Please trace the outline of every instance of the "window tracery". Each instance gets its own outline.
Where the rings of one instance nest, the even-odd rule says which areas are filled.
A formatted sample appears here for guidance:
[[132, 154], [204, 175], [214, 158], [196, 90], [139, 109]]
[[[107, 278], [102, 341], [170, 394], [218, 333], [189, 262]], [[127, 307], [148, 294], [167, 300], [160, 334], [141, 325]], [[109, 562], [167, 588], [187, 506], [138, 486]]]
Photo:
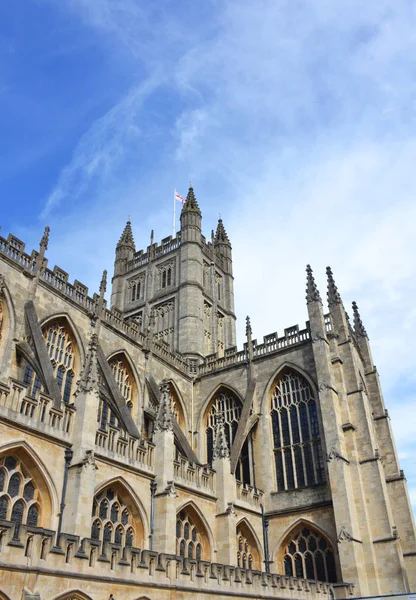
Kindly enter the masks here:
[[9, 455], [0, 459], [0, 519], [9, 520], [18, 525], [24, 522], [30, 526], [37, 526], [39, 521], [40, 513], [40, 499], [39, 492], [31, 476], [27, 473], [19, 459], [13, 455]]
[[296, 577], [333, 583], [337, 581], [334, 554], [333, 550], [331, 546], [323, 535], [311, 527], [302, 526], [296, 530], [286, 543], [283, 550], [283, 564], [285, 575], [291, 575]]
[[176, 527], [176, 551], [177, 555], [188, 558], [200, 560], [203, 558], [203, 542], [200, 528], [186, 511], [182, 509], [177, 516]]
[[271, 413], [277, 485], [279, 491], [292, 489], [322, 483], [325, 479], [325, 472], [320, 437], [316, 402], [311, 389], [306, 379], [296, 372], [288, 371], [279, 378], [272, 388], [272, 408]]
[[93, 500], [91, 531], [91, 539], [118, 544], [122, 546], [132, 547], [136, 543], [141, 543], [142, 539], [142, 528], [139, 516], [133, 507], [131, 503], [127, 503], [122, 494], [116, 489], [112, 487], [108, 487], [97, 494]]
[[[224, 428], [228, 446], [230, 451], [236, 435], [239, 421], [241, 416], [242, 404], [239, 398], [228, 389], [221, 388], [214, 398], [208, 413], [207, 420], [206, 434], [207, 450], [207, 463], [212, 464], [215, 437], [215, 433], [217, 425], [217, 421], [220, 417], [224, 423]], [[252, 481], [253, 448], [252, 439], [252, 432], [250, 432], [242, 447], [241, 453], [236, 468], [235, 475], [237, 480], [247, 484], [251, 485]]]

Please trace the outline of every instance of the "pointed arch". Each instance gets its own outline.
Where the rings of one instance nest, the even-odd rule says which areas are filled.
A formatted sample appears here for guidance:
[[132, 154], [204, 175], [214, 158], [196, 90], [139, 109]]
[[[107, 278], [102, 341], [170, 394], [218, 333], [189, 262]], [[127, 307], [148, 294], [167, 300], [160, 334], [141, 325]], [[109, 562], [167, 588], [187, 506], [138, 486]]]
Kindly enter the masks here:
[[[150, 527], [146, 511], [142, 502], [130, 484], [121, 476], [118, 476], [101, 483], [97, 486], [94, 492], [94, 501], [100, 493], [110, 488], [113, 488], [118, 491], [127, 508], [131, 510], [134, 516], [135, 511], [142, 527], [136, 532], [136, 540], [140, 538], [143, 543], [147, 539], [150, 532]], [[94, 516], [91, 520], [94, 521]], [[127, 525], [126, 527], [126, 534], [127, 532]]]
[[233, 386], [228, 383], [220, 383], [216, 384], [214, 388], [208, 393], [207, 398], [202, 405], [198, 417], [197, 425], [197, 429], [200, 430], [203, 426], [204, 418], [216, 394], [223, 388], [230, 391], [233, 394], [239, 399], [243, 406], [244, 399], [241, 393]]
[[[0, 459], [9, 456], [15, 456], [27, 471], [34, 482], [38, 491], [39, 495], [37, 502], [31, 505], [36, 507], [40, 518], [39, 525], [48, 528], [53, 528], [55, 524], [54, 521], [59, 509], [59, 497], [55, 486], [53, 480], [46, 467], [34, 450], [28, 445], [26, 441], [22, 440], [9, 443], [0, 447]], [[34, 514], [35, 509], [31, 510]]]
[[289, 361], [284, 361], [273, 373], [269, 379], [265, 388], [261, 402], [260, 411], [261, 413], [268, 412], [267, 402], [270, 396], [272, 386], [276, 379], [280, 376], [287, 370], [298, 372], [301, 376], [305, 378], [312, 389], [314, 393], [315, 397], [318, 397], [318, 386], [316, 381], [303, 367], [296, 363]]
[[263, 557], [263, 551], [262, 544], [254, 528], [250, 522], [246, 517], [242, 517], [237, 523], [236, 528], [243, 526], [249, 531], [257, 548], [258, 551], [261, 558]]
[[16, 325], [16, 313], [12, 297], [5, 282], [2, 283], [0, 290], [0, 356], [7, 356], [11, 354], [11, 343], [14, 336]]
[[80, 590], [79, 589], [75, 589], [73, 590], [64, 592], [64, 593], [59, 595], [55, 597], [54, 600], [92, 600], [92, 598]]
[[334, 583], [338, 580], [337, 548], [329, 533], [319, 525], [305, 518], [298, 518], [281, 536], [272, 554], [272, 560], [277, 564], [278, 572], [308, 579], [312, 579]]
[[9, 596], [7, 596], [4, 592], [0, 590], [0, 600], [10, 600]]
[[80, 363], [84, 364], [86, 356], [85, 348], [82, 337], [80, 336], [78, 328], [70, 314], [66, 312], [60, 312], [49, 315], [40, 321], [40, 326], [43, 331], [46, 326], [53, 321], [61, 319], [68, 322], [68, 326], [76, 344], [79, 355]]
[[125, 359], [126, 360], [131, 371], [136, 384], [138, 393], [141, 395], [143, 391], [143, 387], [137, 368], [128, 351], [124, 348], [120, 348], [110, 353], [107, 357], [107, 362], [110, 363], [110, 361], [118, 355], [122, 354]]
[[[206, 518], [200, 509], [193, 500], [189, 500], [182, 503], [177, 510], [177, 522], [182, 513], [184, 513], [189, 516], [191, 520], [196, 526], [200, 537], [196, 543], [200, 543], [202, 547], [202, 552], [201, 557], [205, 560], [212, 560], [213, 554], [215, 548], [214, 537], [210, 527]], [[177, 540], [178, 542], [181, 538], [177, 535]], [[177, 534], [179, 533], [177, 529]]]
[[187, 432], [189, 428], [188, 427], [188, 421], [186, 409], [184, 404], [182, 395], [176, 383], [173, 379], [168, 379], [167, 381], [169, 384], [171, 392], [172, 404], [172, 410], [177, 420], [179, 426], [183, 432]]
[[[110, 354], [106, 359], [110, 370], [121, 395], [135, 423], [139, 421], [140, 399], [142, 395], [142, 388], [139, 376], [136, 368], [127, 351], [122, 348]], [[102, 414], [102, 407], [100, 407], [100, 414]]]

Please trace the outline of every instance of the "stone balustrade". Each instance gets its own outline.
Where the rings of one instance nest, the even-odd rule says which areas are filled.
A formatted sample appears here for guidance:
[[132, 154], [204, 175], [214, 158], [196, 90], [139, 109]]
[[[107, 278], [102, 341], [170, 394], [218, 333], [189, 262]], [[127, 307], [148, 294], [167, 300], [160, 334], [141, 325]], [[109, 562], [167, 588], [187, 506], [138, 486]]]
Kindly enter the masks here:
[[209, 467], [198, 465], [191, 463], [180, 455], [179, 459], [174, 461], [174, 475], [175, 483], [183, 484], [195, 490], [201, 490], [213, 494], [215, 493], [215, 471]]

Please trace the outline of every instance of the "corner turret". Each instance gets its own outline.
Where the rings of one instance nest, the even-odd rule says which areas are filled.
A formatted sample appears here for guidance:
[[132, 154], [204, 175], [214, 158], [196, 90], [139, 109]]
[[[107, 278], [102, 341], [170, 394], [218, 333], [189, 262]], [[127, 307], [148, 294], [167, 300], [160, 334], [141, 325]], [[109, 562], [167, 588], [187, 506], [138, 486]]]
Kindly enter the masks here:
[[185, 204], [182, 209], [180, 218], [181, 226], [181, 237], [182, 243], [190, 241], [200, 243], [201, 241], [201, 230], [202, 214], [196, 199], [192, 185], [191, 185], [188, 191]]

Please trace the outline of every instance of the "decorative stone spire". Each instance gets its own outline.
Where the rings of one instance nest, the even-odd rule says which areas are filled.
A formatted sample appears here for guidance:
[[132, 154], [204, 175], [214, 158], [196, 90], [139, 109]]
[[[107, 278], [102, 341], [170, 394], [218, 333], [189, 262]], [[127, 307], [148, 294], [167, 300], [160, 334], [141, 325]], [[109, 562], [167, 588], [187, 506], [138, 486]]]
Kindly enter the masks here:
[[98, 373], [97, 350], [98, 344], [98, 336], [94, 332], [91, 337], [83, 369], [81, 373], [80, 379], [77, 383], [77, 388], [75, 394], [76, 396], [83, 392], [89, 392], [94, 389], [98, 392], [98, 384], [99, 380]]
[[248, 315], [246, 318], [246, 335], [247, 339], [251, 339], [252, 335], [252, 329], [251, 325], [250, 318]]
[[131, 225], [131, 221], [129, 220], [128, 220], [123, 232], [118, 243], [118, 246], [124, 245], [131, 246], [135, 248], [135, 244], [132, 231]]
[[214, 242], [217, 244], [220, 243], [230, 244], [230, 240], [229, 239], [226, 231], [224, 227], [223, 222], [221, 218], [219, 218]]
[[337, 304], [342, 304], [342, 301], [336, 285], [334, 280], [332, 271], [329, 265], [326, 269], [328, 284], [327, 294], [328, 302], [328, 306], [331, 307]]
[[230, 453], [226, 437], [224, 425], [224, 421], [222, 417], [218, 415], [216, 423], [215, 438], [215, 442], [213, 452], [213, 459], [221, 459], [230, 457]]
[[43, 251], [47, 250], [48, 246], [49, 239], [50, 227], [46, 225], [43, 236], [40, 242], [40, 250]]
[[100, 297], [105, 295], [107, 284], [107, 270], [105, 270], [104, 269], [99, 289], [100, 293]]
[[173, 431], [173, 424], [171, 408], [171, 401], [169, 383], [164, 379], [160, 385], [161, 395], [159, 407], [157, 418], [155, 424], [155, 431]]
[[315, 282], [312, 269], [309, 263], [306, 268], [307, 278], [306, 296], [307, 304], [314, 302], [322, 302], [319, 291]]
[[362, 337], [368, 337], [366, 330], [362, 322], [356, 302], [354, 301], [352, 304], [353, 311], [354, 329], [356, 335]]
[[201, 212], [196, 199], [192, 185], [191, 185], [188, 192], [186, 199], [186, 201], [182, 209], [182, 213], [189, 211], [195, 212], [199, 214], [201, 217]]

